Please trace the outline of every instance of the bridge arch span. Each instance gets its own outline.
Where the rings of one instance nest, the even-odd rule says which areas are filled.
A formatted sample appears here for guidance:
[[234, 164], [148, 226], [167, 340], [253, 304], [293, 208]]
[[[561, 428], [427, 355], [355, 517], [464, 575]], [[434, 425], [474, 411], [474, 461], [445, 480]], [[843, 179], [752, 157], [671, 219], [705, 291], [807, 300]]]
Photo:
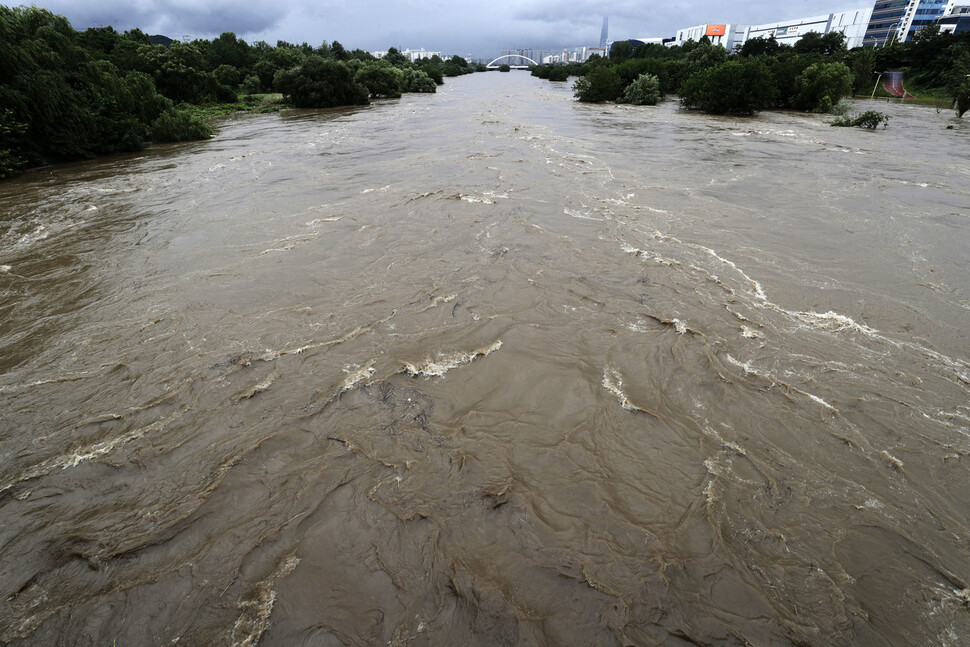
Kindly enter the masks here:
[[495, 64], [499, 61], [505, 59], [523, 59], [535, 66], [537, 66], [540, 64], [528, 57], [516, 54], [508, 54], [497, 57], [485, 66], [489, 68], [497, 67]]

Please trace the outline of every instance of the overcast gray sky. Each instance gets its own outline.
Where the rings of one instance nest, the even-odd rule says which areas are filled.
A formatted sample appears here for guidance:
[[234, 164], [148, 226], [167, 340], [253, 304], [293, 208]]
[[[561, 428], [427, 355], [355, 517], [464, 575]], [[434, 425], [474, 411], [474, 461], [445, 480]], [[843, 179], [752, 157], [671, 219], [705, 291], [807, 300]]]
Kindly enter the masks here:
[[535, 48], [548, 49], [597, 44], [604, 14], [610, 16], [610, 39], [674, 36], [676, 29], [706, 23], [755, 24], [871, 7], [873, 0], [752, 0], [729, 3], [718, 0], [517, 0], [485, 0], [473, 3], [456, 0], [46, 0], [34, 0], [35, 4], [67, 17], [76, 29], [110, 25], [122, 31], [136, 26], [151, 34], [210, 38], [227, 30], [250, 42], [258, 40], [319, 43], [338, 39], [347, 49], [383, 50], [389, 47], [435, 50], [448, 54], [487, 56], [506, 48]]

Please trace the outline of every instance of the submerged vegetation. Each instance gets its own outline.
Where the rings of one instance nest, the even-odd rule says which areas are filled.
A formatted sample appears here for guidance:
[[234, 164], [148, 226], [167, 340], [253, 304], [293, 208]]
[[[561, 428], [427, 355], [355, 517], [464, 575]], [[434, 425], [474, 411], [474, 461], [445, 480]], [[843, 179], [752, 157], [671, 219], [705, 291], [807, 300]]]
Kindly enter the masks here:
[[870, 110], [855, 116], [845, 115], [839, 117], [830, 123], [833, 126], [846, 127], [858, 127], [870, 129], [876, 129], [881, 123], [885, 129], [888, 124], [889, 116], [877, 111]]
[[275, 47], [263, 42], [250, 45], [229, 31], [212, 40], [178, 42], [162, 37], [150, 37], [137, 29], [120, 33], [109, 27], [76, 31], [66, 18], [36, 7], [0, 7], [0, 178], [16, 174], [26, 168], [52, 162], [89, 158], [96, 155], [137, 150], [148, 142], [168, 142], [210, 138], [212, 132], [206, 119], [238, 110], [257, 111], [277, 110], [282, 106], [317, 108], [366, 104], [372, 98], [400, 97], [405, 92], [435, 92], [445, 77], [475, 72], [476, 68], [457, 55], [445, 61], [437, 56], [412, 63], [392, 47], [381, 61], [361, 49], [349, 51], [336, 41], [315, 46], [278, 41]]
[[941, 32], [936, 25], [920, 30], [912, 40], [884, 47], [847, 50], [842, 33], [818, 34], [810, 31], [792, 46], [779, 44], [775, 39], [752, 39], [731, 53], [722, 46], [712, 44], [708, 38], [671, 47], [658, 44], [634, 45], [624, 40], [613, 44], [608, 59], [594, 55], [587, 63], [536, 66], [531, 72], [536, 77], [560, 81], [569, 76], [581, 77], [574, 84], [575, 97], [584, 102], [627, 101], [640, 90], [632, 89], [646, 73], [658, 79], [660, 95], [679, 94], [682, 107], [717, 114], [750, 115], [759, 110], [788, 109], [820, 113], [838, 113], [841, 98], [857, 94], [888, 96], [879, 87], [873, 88], [880, 70], [902, 70], [913, 90], [951, 102], [960, 116], [970, 108], [970, 33], [955, 35]]

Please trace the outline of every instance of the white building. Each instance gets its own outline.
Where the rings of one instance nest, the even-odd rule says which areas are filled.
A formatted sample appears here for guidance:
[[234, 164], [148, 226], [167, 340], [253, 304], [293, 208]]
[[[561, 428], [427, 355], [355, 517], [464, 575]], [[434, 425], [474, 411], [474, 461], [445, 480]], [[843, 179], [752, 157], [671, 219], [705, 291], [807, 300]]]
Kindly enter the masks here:
[[691, 40], [697, 42], [706, 36], [712, 44], [724, 46], [728, 51], [732, 51], [735, 47], [739, 47], [743, 43], [745, 26], [741, 25], [719, 24], [703, 24], [678, 30], [674, 41], [667, 43], [669, 46], [682, 45]]
[[[409, 62], [414, 62], [422, 58], [432, 58], [433, 56], [437, 56], [441, 57], [441, 52], [427, 51], [423, 49], [417, 50], [406, 49], [400, 52]], [[388, 51], [377, 51], [369, 53], [376, 58], [381, 59], [387, 55]]]
[[712, 44], [722, 45], [729, 51], [739, 48], [749, 39], [774, 37], [778, 43], [792, 45], [808, 32], [823, 34], [839, 31], [846, 36], [846, 44], [849, 49], [861, 46], [873, 11], [872, 7], [853, 10], [756, 25], [706, 24], [685, 28], [677, 31], [676, 39], [667, 45], [681, 45], [691, 40], [697, 42], [706, 36]]
[[808, 32], [815, 32], [823, 35], [829, 33], [838, 31], [846, 36], [846, 44], [849, 49], [861, 46], [872, 12], [870, 8], [848, 11], [751, 26], [746, 27], [741, 43], [754, 38], [774, 38], [780, 44], [792, 45]]

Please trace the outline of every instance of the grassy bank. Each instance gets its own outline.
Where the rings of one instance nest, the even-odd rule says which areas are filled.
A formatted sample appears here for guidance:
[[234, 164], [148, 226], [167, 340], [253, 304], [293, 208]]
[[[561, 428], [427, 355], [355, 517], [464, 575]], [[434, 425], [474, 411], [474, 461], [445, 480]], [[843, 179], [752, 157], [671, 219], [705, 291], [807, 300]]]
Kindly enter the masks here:
[[208, 122], [218, 118], [237, 113], [255, 113], [260, 114], [278, 112], [291, 106], [283, 100], [283, 95], [278, 93], [239, 95], [237, 102], [204, 105], [180, 104], [179, 108], [187, 111], [192, 115]]

